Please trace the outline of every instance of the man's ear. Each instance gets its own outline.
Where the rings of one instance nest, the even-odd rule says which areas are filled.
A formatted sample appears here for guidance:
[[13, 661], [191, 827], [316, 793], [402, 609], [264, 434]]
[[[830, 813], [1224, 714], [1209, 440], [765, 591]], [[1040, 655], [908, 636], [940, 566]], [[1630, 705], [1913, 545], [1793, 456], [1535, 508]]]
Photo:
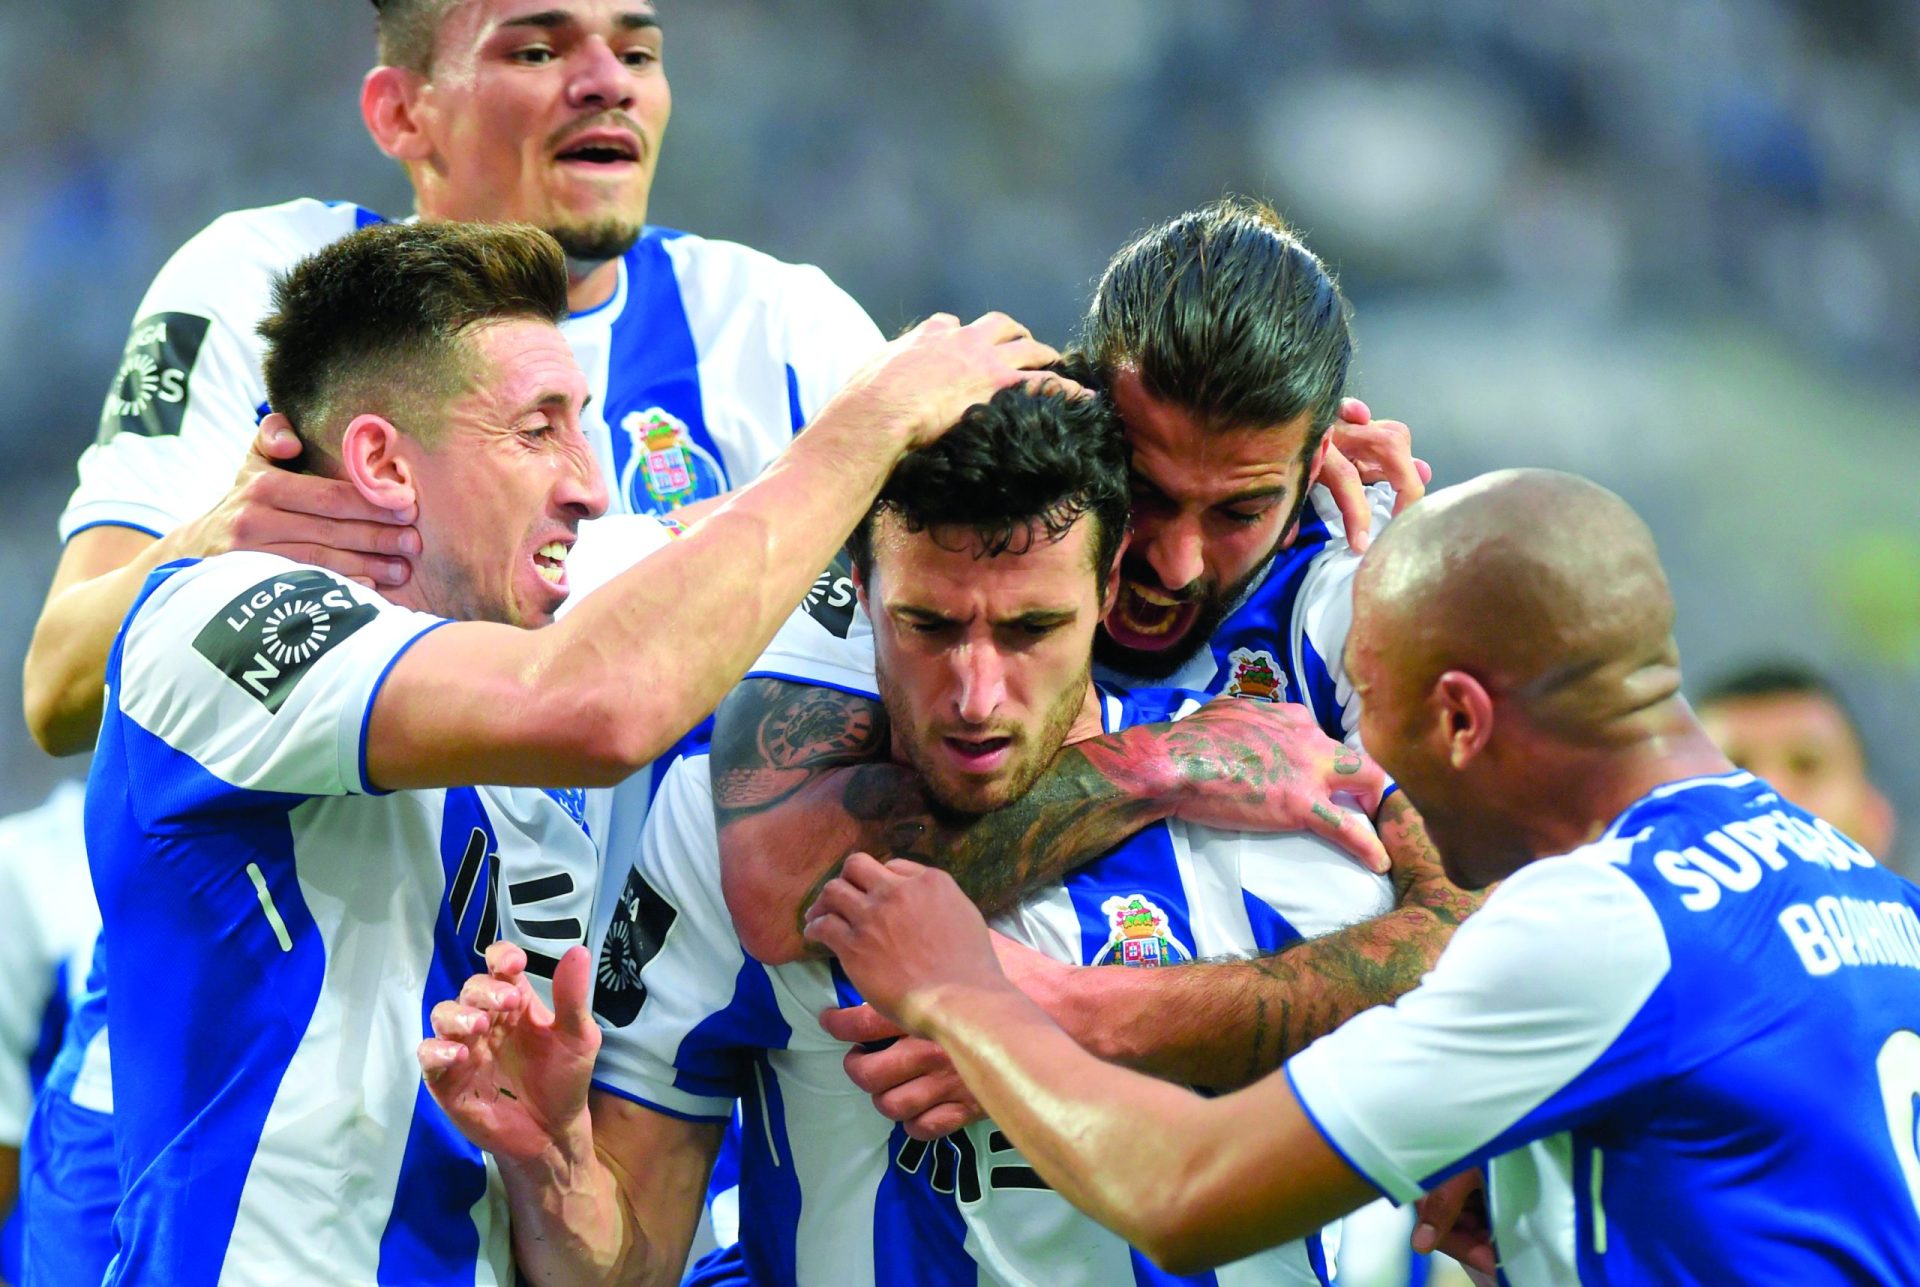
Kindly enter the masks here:
[[1309, 489], [1317, 484], [1328, 453], [1332, 446], [1332, 436], [1330, 431], [1323, 435], [1307, 465], [1302, 484], [1303, 489]]
[[408, 453], [411, 443], [388, 419], [369, 413], [357, 416], [347, 425], [340, 446], [341, 474], [370, 503], [387, 510], [403, 511], [417, 504], [416, 481]]
[[363, 120], [373, 140], [383, 153], [403, 164], [424, 161], [433, 154], [433, 144], [424, 127], [421, 98], [425, 80], [419, 73], [404, 68], [382, 65], [370, 70], [363, 80], [360, 101]]
[[849, 573], [859, 606], [863, 612], [868, 612], [867, 591], [865, 580], [857, 563], [849, 559]]
[[1130, 528], [1123, 533], [1116, 549], [1101, 592], [1100, 607], [1100, 615], [1103, 620], [1115, 603], [1122, 576], [1122, 563], [1133, 534]]
[[1463, 671], [1449, 670], [1439, 676], [1429, 694], [1429, 704], [1435, 724], [1435, 731], [1450, 764], [1456, 771], [1464, 769], [1485, 750], [1492, 736], [1494, 721], [1494, 706], [1491, 696], [1477, 678]]

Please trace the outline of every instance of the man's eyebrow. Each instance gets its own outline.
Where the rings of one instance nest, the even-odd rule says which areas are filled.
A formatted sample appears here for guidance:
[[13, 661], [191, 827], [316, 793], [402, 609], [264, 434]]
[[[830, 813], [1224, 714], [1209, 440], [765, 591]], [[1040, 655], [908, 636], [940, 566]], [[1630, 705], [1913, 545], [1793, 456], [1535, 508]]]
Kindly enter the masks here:
[[1037, 609], [1017, 614], [1008, 618], [1001, 619], [994, 624], [1000, 625], [1035, 626], [1047, 626], [1063, 624], [1074, 620], [1078, 615], [1078, 610], [1070, 608], [1062, 609]]
[[1254, 501], [1283, 498], [1289, 494], [1290, 488], [1286, 485], [1282, 485], [1252, 489], [1224, 498], [1215, 504], [1221, 506], [1242, 504]]
[[[519, 16], [500, 23], [503, 28], [533, 27], [543, 29], [557, 29], [577, 22], [576, 16], [566, 10], [547, 10]], [[616, 16], [615, 23], [620, 29], [628, 31], [660, 27], [658, 16], [648, 11], [625, 11]]]

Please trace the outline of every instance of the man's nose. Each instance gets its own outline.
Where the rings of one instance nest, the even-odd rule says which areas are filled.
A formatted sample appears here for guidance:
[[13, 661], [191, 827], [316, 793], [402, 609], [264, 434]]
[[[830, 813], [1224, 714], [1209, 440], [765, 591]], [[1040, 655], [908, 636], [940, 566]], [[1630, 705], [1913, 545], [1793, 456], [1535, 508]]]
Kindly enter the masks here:
[[569, 105], [578, 109], [627, 109], [635, 102], [632, 72], [604, 39], [596, 36], [585, 40], [575, 55], [569, 70], [567, 92]]
[[565, 466], [556, 487], [554, 499], [563, 510], [581, 519], [597, 518], [606, 513], [610, 504], [609, 492], [597, 462], [589, 451]]
[[957, 650], [955, 660], [957, 675], [956, 712], [962, 721], [972, 724], [986, 723], [1005, 701], [1005, 672], [1003, 660], [997, 650], [989, 644], [967, 644]]
[[1166, 590], [1178, 591], [1200, 579], [1204, 572], [1204, 545], [1198, 516], [1181, 514], [1143, 528], [1137, 525], [1131, 548], [1144, 556]]

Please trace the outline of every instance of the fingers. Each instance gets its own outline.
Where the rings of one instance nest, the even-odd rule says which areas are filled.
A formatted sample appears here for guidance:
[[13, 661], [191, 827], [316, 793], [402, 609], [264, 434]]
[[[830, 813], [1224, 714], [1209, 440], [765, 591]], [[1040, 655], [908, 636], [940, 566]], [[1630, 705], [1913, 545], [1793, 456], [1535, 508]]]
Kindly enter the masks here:
[[352, 520], [403, 526], [412, 524], [417, 517], [417, 504], [399, 510], [384, 508], [366, 499], [353, 484], [345, 480], [271, 469], [260, 473], [246, 482], [244, 501], [250, 506], [337, 520]]
[[858, 1045], [898, 1038], [906, 1035], [904, 1030], [869, 1005], [863, 1004], [857, 1006], [826, 1010], [820, 1016], [821, 1027], [834, 1039]]
[[1388, 786], [1388, 779], [1384, 769], [1373, 759], [1353, 747], [1341, 745], [1334, 753], [1331, 763], [1331, 771], [1324, 781], [1329, 792], [1344, 794], [1351, 797], [1358, 808], [1370, 817], [1377, 815]]
[[885, 882], [888, 874], [886, 865], [869, 854], [857, 852], [848, 857], [843, 865], [839, 879], [858, 892], [869, 892]]
[[1032, 392], [1046, 394], [1056, 394], [1077, 399], [1094, 397], [1093, 391], [1072, 380], [1053, 371], [1028, 371], [1020, 381]]
[[597, 1026], [591, 1011], [591, 994], [593, 978], [593, 961], [586, 947], [577, 944], [564, 953], [556, 967], [552, 981], [553, 1009], [556, 1024], [563, 1034], [581, 1041], [592, 1041], [597, 1035]]
[[803, 931], [803, 937], [837, 955], [846, 947], [851, 937], [851, 927], [845, 919], [835, 914], [823, 914], [808, 922]]
[[485, 1010], [455, 1001], [442, 1001], [434, 1006], [429, 1015], [430, 1025], [437, 1038], [458, 1043], [485, 1035], [491, 1029], [491, 1019]]
[[[901, 1038], [877, 1050], [865, 1050], [857, 1046], [847, 1052], [843, 1064], [848, 1077], [863, 1091], [877, 1098], [914, 1081], [934, 1075], [951, 1073], [952, 1067], [944, 1052], [931, 1041], [910, 1036]], [[915, 1115], [936, 1101], [914, 1103], [899, 1115], [882, 1108], [889, 1116], [899, 1120]]]
[[1377, 874], [1387, 874], [1391, 869], [1391, 862], [1383, 843], [1373, 829], [1363, 825], [1359, 814], [1342, 809], [1329, 799], [1313, 802], [1306, 819], [1307, 830], [1343, 850], [1369, 870]]
[[276, 462], [288, 461], [298, 457], [304, 448], [288, 417], [278, 413], [271, 413], [259, 424], [253, 446], [253, 451], [267, 461]]
[[296, 562], [322, 567], [370, 587], [403, 585], [411, 577], [411, 567], [405, 560], [373, 558], [327, 545], [279, 541], [257, 544], [237, 540], [233, 549], [253, 549], [278, 554]]
[[512, 983], [525, 971], [527, 963], [525, 952], [515, 944], [502, 940], [489, 945], [485, 951], [485, 958], [490, 976], [502, 981]]
[[462, 1042], [438, 1038], [429, 1038], [421, 1042], [417, 1049], [417, 1060], [428, 1083], [434, 1083], [464, 1065], [469, 1057], [468, 1049]]
[[1339, 447], [1330, 443], [1324, 455], [1318, 479], [1331, 493], [1342, 518], [1348, 545], [1356, 554], [1364, 554], [1371, 541], [1371, 513], [1364, 485], [1356, 468]]
[[1340, 402], [1337, 412], [1338, 419], [1354, 425], [1364, 425], [1373, 420], [1369, 405], [1357, 397], [1343, 397]]
[[978, 1105], [969, 1100], [956, 1103], [943, 1103], [903, 1123], [904, 1130], [911, 1138], [927, 1141], [943, 1138], [985, 1116]]
[[1411, 1245], [1416, 1252], [1427, 1254], [1436, 1249], [1444, 1236], [1451, 1232], [1466, 1202], [1476, 1190], [1479, 1182], [1477, 1173], [1470, 1171], [1451, 1178], [1437, 1186], [1416, 1203], [1416, 1225], [1411, 1236]]
[[977, 331], [996, 344], [1030, 338], [1031, 332], [1022, 324], [1004, 312], [989, 311], [968, 324], [968, 328]]

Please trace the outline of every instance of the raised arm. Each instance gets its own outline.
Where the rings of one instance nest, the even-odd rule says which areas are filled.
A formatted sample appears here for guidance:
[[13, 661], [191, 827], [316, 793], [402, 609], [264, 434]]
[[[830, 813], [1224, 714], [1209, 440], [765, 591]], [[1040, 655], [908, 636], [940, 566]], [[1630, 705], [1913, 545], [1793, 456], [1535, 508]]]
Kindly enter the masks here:
[[991, 314], [965, 327], [944, 316], [931, 319], [894, 343], [843, 391], [765, 473], [725, 501], [687, 533], [585, 599], [559, 623], [538, 631], [463, 622], [428, 634], [397, 663], [374, 704], [366, 759], [371, 780], [389, 790], [481, 782], [548, 786], [611, 784], [656, 758], [721, 701], [828, 563], [904, 452], [943, 433], [965, 409], [1058, 357], [1007, 316]]
[[735, 688], [717, 712], [710, 760], [728, 906], [748, 952], [772, 965], [804, 956], [803, 911], [848, 854], [857, 851], [916, 859], [948, 870], [971, 899], [990, 917], [1012, 907], [1027, 890], [1056, 880], [1152, 822], [1170, 817], [1257, 830], [1313, 830], [1382, 870], [1386, 855], [1373, 835], [1331, 804], [1334, 792], [1347, 793], [1371, 808], [1385, 782], [1376, 766], [1322, 734], [1304, 708], [1227, 699], [1211, 703], [1185, 720], [1139, 725], [1065, 747], [1023, 798], [994, 813], [965, 818], [937, 808], [911, 769], [888, 761], [886, 712], [878, 701], [840, 690], [756, 677]]
[[1152, 971], [1061, 967], [1035, 972], [1033, 983], [1024, 983], [1046, 1010], [1096, 1055], [1182, 1083], [1224, 1090], [1248, 1084], [1278, 1068], [1286, 1059], [1364, 1010], [1391, 1002], [1417, 985], [1438, 959], [1456, 927], [1483, 899], [1448, 882], [1418, 814], [1402, 793], [1395, 793], [1381, 810], [1380, 833], [1392, 858], [1398, 905], [1384, 915], [1260, 958], [1196, 963]]
[[487, 952], [489, 973], [469, 979], [459, 999], [441, 1002], [431, 1013], [435, 1036], [422, 1043], [418, 1056], [430, 1091], [466, 1137], [495, 1156], [511, 1206], [515, 1259], [522, 1274], [541, 1287], [586, 1284], [671, 1284], [679, 1281], [720, 1137], [720, 1126], [679, 1120], [589, 1088], [600, 1035], [588, 1007], [593, 965], [585, 948], [575, 947], [564, 956], [553, 978], [554, 1008], [549, 1012], [525, 981], [525, 954], [511, 944], [495, 943]]

